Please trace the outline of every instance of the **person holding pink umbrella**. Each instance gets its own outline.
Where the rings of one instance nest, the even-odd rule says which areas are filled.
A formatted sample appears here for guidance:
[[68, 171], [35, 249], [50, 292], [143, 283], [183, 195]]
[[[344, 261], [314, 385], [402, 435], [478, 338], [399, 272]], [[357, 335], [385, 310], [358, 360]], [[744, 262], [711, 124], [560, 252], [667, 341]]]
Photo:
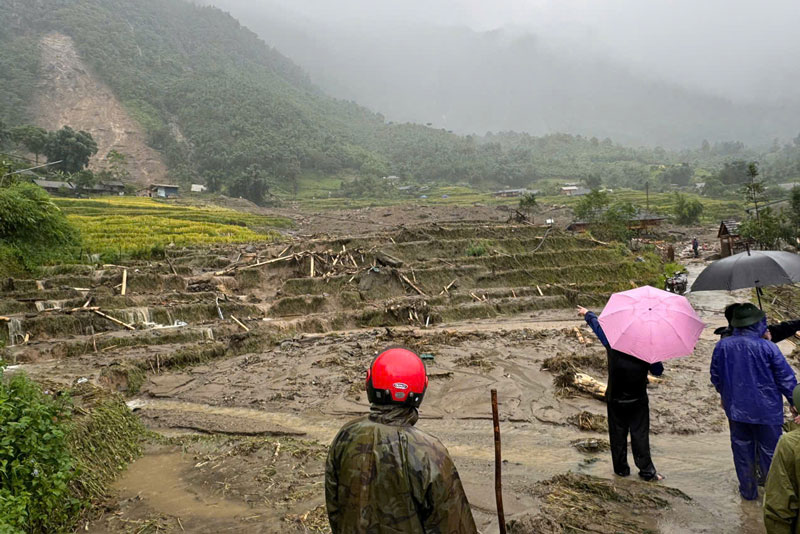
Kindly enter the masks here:
[[648, 372], [659, 375], [663, 372], [663, 360], [689, 355], [692, 351], [704, 326], [685, 297], [645, 286], [612, 295], [600, 317], [583, 307], [579, 307], [578, 311], [607, 350], [608, 372], [608, 386], [606, 392], [610, 447], [614, 472], [619, 476], [628, 476], [630, 472], [627, 456], [627, 441], [630, 434], [633, 457], [641, 478], [650, 481], [658, 481], [664, 478], [656, 469], [651, 458], [649, 442], [649, 401], [647, 393]]

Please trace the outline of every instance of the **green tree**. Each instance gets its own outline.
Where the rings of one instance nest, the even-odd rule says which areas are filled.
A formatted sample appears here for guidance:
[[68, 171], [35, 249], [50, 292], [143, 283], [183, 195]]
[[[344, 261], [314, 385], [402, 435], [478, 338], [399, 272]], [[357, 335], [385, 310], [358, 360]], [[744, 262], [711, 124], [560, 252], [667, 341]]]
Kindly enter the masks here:
[[12, 139], [11, 133], [2, 119], [0, 119], [0, 147], [4, 146], [8, 141]]
[[228, 189], [230, 195], [245, 198], [261, 206], [265, 205], [270, 194], [270, 181], [265, 171], [257, 165], [251, 165], [243, 173], [238, 176], [229, 184]]
[[684, 186], [688, 185], [694, 173], [692, 167], [686, 163], [681, 163], [683, 164], [670, 166], [662, 173], [661, 178], [664, 183]]
[[81, 171], [74, 173], [69, 177], [68, 181], [74, 185], [79, 192], [84, 192], [93, 188], [97, 183], [97, 176], [90, 170], [86, 169]]
[[44, 154], [44, 150], [48, 140], [48, 132], [43, 128], [30, 125], [25, 125], [11, 129], [11, 136], [13, 141], [21, 145], [30, 152], [34, 154], [36, 165], [39, 163], [39, 156]]
[[718, 172], [717, 177], [722, 183], [729, 185], [736, 185], [745, 183], [748, 179], [748, 165], [746, 161], [737, 160], [739, 161], [728, 162], [724, 163], [723, 168]]
[[49, 133], [44, 149], [44, 153], [47, 157], [49, 162], [60, 162], [53, 168], [69, 173], [76, 173], [87, 167], [91, 157], [97, 153], [98, 148], [90, 133], [83, 131], [75, 131], [68, 126], [64, 126], [61, 130]]
[[625, 242], [631, 238], [633, 233], [630, 229], [630, 221], [636, 216], [637, 210], [633, 204], [629, 202], [619, 202], [612, 205], [605, 210], [599, 218], [598, 222], [592, 227], [592, 234], [598, 238], [603, 240]]
[[113, 149], [107, 154], [106, 158], [108, 162], [108, 178], [114, 181], [127, 182], [130, 178], [130, 173], [128, 169], [128, 156]]
[[789, 216], [792, 224], [795, 229], [795, 235], [800, 235], [800, 187], [796, 186], [790, 191], [790, 212]]
[[574, 209], [574, 214], [577, 219], [584, 221], [593, 222], [599, 220], [603, 212], [608, 206], [610, 202], [608, 194], [597, 190], [593, 190], [588, 194], [584, 196], [579, 200]]
[[676, 223], [682, 225], [690, 225], [699, 223], [700, 218], [703, 212], [703, 205], [698, 199], [690, 198], [683, 194], [675, 192], [675, 204], [673, 208], [673, 213]]
[[758, 203], [765, 191], [765, 188], [762, 182], [756, 180], [759, 174], [758, 164], [755, 162], [750, 162], [747, 167], [747, 174], [750, 181], [743, 188], [746, 201], [752, 203], [754, 207], [756, 217], [756, 221], [760, 219]]
[[593, 173], [584, 177], [583, 181], [587, 187], [591, 190], [598, 190], [602, 187], [603, 183], [602, 177], [598, 174]]
[[751, 217], [742, 223], [739, 228], [740, 233], [743, 237], [754, 240], [762, 249], [767, 250], [776, 249], [782, 239], [791, 241], [793, 233], [789, 222], [783, 214], [774, 212], [771, 208], [767, 207], [762, 209], [759, 219]]
[[535, 209], [537, 205], [537, 201], [535, 193], [527, 193], [519, 200], [519, 209], [530, 217], [530, 213]]

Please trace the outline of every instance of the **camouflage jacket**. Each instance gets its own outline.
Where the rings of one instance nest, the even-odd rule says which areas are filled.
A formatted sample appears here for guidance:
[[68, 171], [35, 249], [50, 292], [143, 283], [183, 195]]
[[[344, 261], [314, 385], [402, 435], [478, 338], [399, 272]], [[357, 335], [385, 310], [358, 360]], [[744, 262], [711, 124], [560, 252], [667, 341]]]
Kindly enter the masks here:
[[373, 406], [370, 415], [350, 422], [342, 428], [330, 446], [326, 467], [326, 506], [333, 534], [476, 534], [477, 530], [457, 471], [445, 447], [436, 439], [413, 427], [419, 417], [416, 408]]

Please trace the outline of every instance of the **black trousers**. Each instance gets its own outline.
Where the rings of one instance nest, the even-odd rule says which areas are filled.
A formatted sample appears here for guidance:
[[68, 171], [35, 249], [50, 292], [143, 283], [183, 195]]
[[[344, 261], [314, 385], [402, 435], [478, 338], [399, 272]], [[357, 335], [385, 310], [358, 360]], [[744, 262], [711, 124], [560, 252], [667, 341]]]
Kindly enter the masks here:
[[608, 408], [608, 421], [610, 446], [614, 471], [617, 475], [627, 476], [631, 473], [627, 458], [627, 449], [628, 433], [630, 433], [632, 451], [635, 464], [639, 470], [640, 477], [648, 480], [654, 478], [657, 473], [650, 455], [649, 434], [649, 403], [647, 397], [638, 400], [620, 402], [609, 399], [607, 404]]

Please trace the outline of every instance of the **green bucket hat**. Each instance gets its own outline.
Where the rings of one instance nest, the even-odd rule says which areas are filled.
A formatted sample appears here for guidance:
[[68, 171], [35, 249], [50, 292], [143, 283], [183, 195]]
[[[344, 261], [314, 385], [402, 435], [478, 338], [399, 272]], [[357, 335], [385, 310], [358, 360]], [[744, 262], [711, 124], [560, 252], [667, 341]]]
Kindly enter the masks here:
[[731, 326], [735, 328], [744, 328], [755, 324], [762, 320], [766, 315], [763, 311], [751, 303], [745, 303], [738, 306], [733, 310], [732, 319], [730, 322]]

